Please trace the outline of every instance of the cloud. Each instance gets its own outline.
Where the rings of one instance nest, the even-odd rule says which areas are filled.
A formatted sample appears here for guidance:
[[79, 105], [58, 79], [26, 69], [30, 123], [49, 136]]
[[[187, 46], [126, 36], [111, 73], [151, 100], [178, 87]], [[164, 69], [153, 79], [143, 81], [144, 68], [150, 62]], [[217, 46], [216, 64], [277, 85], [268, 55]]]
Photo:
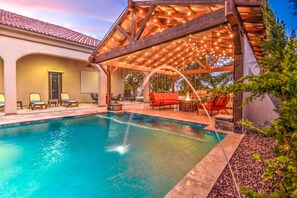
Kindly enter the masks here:
[[124, 9], [126, 5], [126, 0], [89, 0], [87, 1], [75, 0], [12, 0], [8, 1], [0, 0], [0, 8], [22, 15], [58, 25], [83, 33], [87, 35], [102, 39], [106, 33], [120, 14]]
[[23, 9], [49, 10], [53, 12], [66, 13], [75, 13], [76, 15], [83, 16], [91, 18], [95, 18], [112, 22], [118, 17], [123, 10], [126, 5], [126, 0], [90, 0], [86, 1], [78, 0], [24, 0], [10, 0], [8, 1], [0, 0], [1, 4], [3, 3], [14, 7], [19, 7]]

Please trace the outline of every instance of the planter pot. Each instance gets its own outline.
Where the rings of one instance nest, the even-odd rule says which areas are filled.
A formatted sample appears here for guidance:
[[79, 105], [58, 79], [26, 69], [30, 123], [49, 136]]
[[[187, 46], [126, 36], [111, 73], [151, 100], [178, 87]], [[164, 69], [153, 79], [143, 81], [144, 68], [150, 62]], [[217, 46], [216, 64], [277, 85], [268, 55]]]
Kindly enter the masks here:
[[113, 103], [108, 106], [108, 110], [115, 111], [121, 111], [122, 109], [122, 104], [117, 103]]

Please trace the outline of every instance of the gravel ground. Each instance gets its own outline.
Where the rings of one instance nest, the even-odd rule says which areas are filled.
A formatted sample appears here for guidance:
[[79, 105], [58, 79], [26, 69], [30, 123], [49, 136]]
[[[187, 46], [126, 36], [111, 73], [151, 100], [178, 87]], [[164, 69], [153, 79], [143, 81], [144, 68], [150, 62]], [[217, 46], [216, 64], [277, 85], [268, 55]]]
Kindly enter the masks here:
[[[261, 134], [254, 132], [247, 132], [241, 143], [230, 161], [236, 180], [239, 186], [247, 187], [256, 191], [260, 193], [266, 193], [274, 191], [276, 187], [273, 187], [273, 181], [270, 181], [263, 183], [262, 176], [264, 172], [265, 168], [265, 163], [260, 161], [255, 160], [252, 156], [254, 153], [258, 153], [263, 160], [271, 159], [273, 155], [272, 149], [274, 145], [274, 141], [268, 138]], [[236, 190], [229, 170], [227, 166], [216, 183], [208, 196], [209, 198], [228, 197], [237, 197]]]

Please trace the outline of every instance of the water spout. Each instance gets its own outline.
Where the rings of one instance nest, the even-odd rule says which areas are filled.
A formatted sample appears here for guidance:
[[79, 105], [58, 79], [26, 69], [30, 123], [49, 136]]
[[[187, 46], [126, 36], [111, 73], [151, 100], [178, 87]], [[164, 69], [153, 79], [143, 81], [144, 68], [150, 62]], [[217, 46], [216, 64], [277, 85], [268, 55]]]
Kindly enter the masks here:
[[131, 113], [129, 117], [129, 122], [128, 120], [127, 127], [125, 132], [124, 141], [123, 139], [123, 144], [118, 146], [108, 148], [107, 151], [112, 152], [117, 152], [122, 155], [126, 153], [128, 151], [129, 145], [127, 145], [127, 142], [130, 128], [132, 119], [133, 117], [133, 113]]
[[221, 140], [216, 129], [214, 124], [207, 110], [202, 102], [202, 101], [199, 95], [195, 89], [189, 81], [180, 71], [173, 67], [164, 65], [165, 66], [161, 66], [157, 67], [151, 71], [149, 75], [147, 76], [146, 77], [143, 82], [142, 88], [146, 87], [145, 86], [149, 81], [150, 77], [160, 70], [163, 69], [165, 69], [173, 71], [179, 74], [186, 82], [190, 87], [193, 92], [196, 96], [201, 104], [210, 122], [210, 126], [213, 128], [217, 138], [219, 142], [219, 144], [222, 150], [228, 166], [232, 176], [232, 178], [236, 188], [238, 196], [241, 197], [241, 196], [236, 180], [227, 156], [224, 148], [221, 142]]

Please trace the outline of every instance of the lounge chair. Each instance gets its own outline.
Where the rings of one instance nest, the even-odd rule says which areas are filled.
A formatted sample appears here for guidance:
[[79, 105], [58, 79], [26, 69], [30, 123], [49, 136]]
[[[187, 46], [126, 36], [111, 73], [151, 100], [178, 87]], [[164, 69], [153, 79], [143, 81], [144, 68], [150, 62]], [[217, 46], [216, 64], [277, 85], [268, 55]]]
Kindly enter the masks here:
[[44, 108], [43, 107], [46, 109], [47, 109], [47, 107], [46, 103], [42, 101], [39, 93], [30, 93], [29, 96], [29, 108], [32, 108], [33, 111], [36, 107]]
[[[210, 111], [210, 116], [212, 116], [212, 112], [213, 110], [217, 110], [219, 112], [221, 110], [225, 110], [227, 114], [229, 114], [226, 109], [226, 105], [227, 105], [230, 99], [230, 94], [226, 94], [228, 95], [219, 95], [214, 97], [210, 102], [206, 103], [204, 103], [205, 108], [209, 111]], [[199, 108], [203, 108], [201, 104], [197, 104], [197, 114], [199, 114]]]
[[96, 93], [90, 93], [90, 95], [92, 99], [94, 102], [94, 103], [98, 104], [98, 94]]
[[118, 94], [117, 96], [112, 96], [112, 100], [117, 101], [123, 100], [122, 99], [122, 94]]
[[68, 93], [64, 92], [65, 93], [61, 93], [61, 105], [65, 105], [66, 107], [73, 106], [71, 105], [79, 106], [79, 102], [75, 100], [71, 100]]
[[4, 109], [5, 102], [5, 98], [3, 93], [0, 93], [0, 109]]

